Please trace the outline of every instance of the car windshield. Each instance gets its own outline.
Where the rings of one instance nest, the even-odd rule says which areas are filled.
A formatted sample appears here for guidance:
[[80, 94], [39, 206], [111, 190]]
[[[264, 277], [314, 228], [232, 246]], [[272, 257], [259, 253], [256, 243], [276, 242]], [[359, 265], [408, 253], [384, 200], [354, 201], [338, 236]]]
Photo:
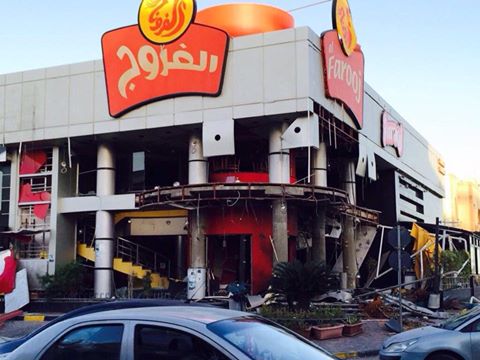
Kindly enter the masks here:
[[467, 321], [468, 321], [480, 314], [480, 306], [477, 306], [472, 309], [464, 313], [461, 313], [445, 321], [440, 327], [449, 330], [453, 330]]
[[262, 360], [266, 359], [271, 360], [329, 360], [333, 358], [319, 348], [276, 325], [266, 320], [253, 317], [244, 317], [219, 321], [206, 326], [214, 333], [227, 341], [254, 360]]

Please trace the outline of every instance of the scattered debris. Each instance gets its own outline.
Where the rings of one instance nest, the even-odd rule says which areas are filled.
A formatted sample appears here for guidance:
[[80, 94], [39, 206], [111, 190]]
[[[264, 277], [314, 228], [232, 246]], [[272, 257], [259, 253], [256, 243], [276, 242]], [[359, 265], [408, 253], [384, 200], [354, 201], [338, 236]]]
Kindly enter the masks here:
[[366, 315], [370, 318], [377, 319], [388, 319], [394, 317], [397, 312], [392, 306], [385, 305], [383, 301], [379, 295], [376, 295], [372, 301], [369, 301], [363, 304], [361, 308]]
[[349, 303], [352, 301], [352, 294], [349, 292], [343, 290], [340, 290], [336, 291], [332, 291], [325, 294], [324, 294], [316, 299], [316, 300], [320, 301], [324, 301], [328, 299], [333, 299], [340, 302]]
[[[420, 316], [426, 316], [433, 319], [447, 319], [449, 316], [449, 314], [445, 312], [435, 312], [427, 308], [419, 306], [410, 301], [406, 300], [402, 300], [401, 304], [403, 309]], [[399, 306], [399, 299], [393, 296], [389, 295], [384, 295], [385, 301], [389, 303], [394, 305]]]
[[261, 306], [265, 303], [267, 299], [259, 295], [255, 296], [252, 296], [248, 295], [247, 298], [249, 306], [247, 307], [250, 311], [251, 310], [255, 309]]

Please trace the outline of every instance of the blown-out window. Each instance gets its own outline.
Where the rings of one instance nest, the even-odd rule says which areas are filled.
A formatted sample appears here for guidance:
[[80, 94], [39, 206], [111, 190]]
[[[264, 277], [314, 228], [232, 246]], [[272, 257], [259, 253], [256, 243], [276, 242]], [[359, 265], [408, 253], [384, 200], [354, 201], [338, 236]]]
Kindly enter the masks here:
[[228, 358], [212, 346], [208, 344], [203, 340], [191, 334], [173, 329], [156, 326], [146, 326], [140, 325], [135, 327], [135, 343], [134, 348], [135, 356], [135, 360], [148, 360], [165, 359], [180, 360], [184, 359], [193, 360], [228, 360]]
[[116, 360], [120, 359], [121, 346], [123, 331], [123, 325], [96, 325], [92, 326], [87, 326], [75, 329], [65, 335], [53, 344], [42, 357], [41, 360]]

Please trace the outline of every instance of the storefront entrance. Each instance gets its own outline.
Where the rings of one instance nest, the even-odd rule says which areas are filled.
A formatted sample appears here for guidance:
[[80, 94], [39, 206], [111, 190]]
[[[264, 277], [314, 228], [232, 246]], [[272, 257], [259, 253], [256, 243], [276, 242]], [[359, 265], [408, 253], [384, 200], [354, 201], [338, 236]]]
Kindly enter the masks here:
[[249, 235], [227, 235], [225, 236], [208, 236], [208, 244], [207, 248], [208, 254], [208, 262], [207, 266], [210, 272], [210, 292], [213, 294], [222, 289], [232, 282], [237, 281], [250, 285], [251, 283], [251, 243]]

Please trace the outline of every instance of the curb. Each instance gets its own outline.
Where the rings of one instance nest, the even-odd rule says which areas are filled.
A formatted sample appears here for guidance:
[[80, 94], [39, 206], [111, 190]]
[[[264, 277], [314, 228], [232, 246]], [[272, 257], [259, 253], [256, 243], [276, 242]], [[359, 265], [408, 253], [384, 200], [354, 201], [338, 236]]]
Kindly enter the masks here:
[[334, 353], [334, 356], [341, 359], [350, 359], [368, 357], [372, 356], [376, 356], [379, 354], [379, 350], [367, 350], [365, 351], [361, 351], [355, 352], [357, 351], [349, 352], [342, 352]]
[[53, 320], [59, 316], [54, 315], [36, 314], [25, 314], [22, 316], [16, 316], [16, 317], [11, 319], [11, 320], [20, 321], [25, 321], [38, 322], [49, 321]]
[[23, 313], [21, 310], [17, 310], [9, 313], [1, 314], [0, 315], [0, 323], [4, 323], [5, 321], [12, 320], [23, 315]]

